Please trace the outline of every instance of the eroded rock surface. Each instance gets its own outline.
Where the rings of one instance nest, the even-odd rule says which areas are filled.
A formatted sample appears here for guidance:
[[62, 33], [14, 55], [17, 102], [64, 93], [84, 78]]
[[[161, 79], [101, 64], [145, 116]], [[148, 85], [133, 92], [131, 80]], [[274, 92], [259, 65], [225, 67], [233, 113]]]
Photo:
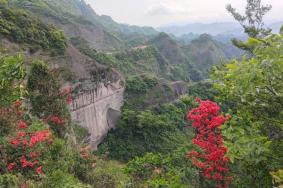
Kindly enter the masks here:
[[120, 109], [123, 104], [123, 99], [124, 87], [123, 81], [119, 80], [105, 85], [105, 83], [100, 83], [96, 89], [91, 90], [80, 93], [75, 97], [73, 101], [70, 105], [71, 111], [71, 116], [73, 121], [84, 127], [89, 131], [90, 135], [90, 142], [94, 149], [96, 149], [98, 145], [104, 138], [107, 134], [110, 129], [114, 128], [119, 118], [120, 114]]

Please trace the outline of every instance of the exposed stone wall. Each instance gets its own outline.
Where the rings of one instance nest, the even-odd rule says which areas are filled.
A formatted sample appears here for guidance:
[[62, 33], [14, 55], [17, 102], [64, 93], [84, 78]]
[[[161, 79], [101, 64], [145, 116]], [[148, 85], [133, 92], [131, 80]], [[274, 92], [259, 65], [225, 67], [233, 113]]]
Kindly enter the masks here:
[[174, 91], [176, 95], [177, 96], [181, 96], [187, 94], [188, 90], [186, 83], [183, 81], [175, 81], [177, 82], [172, 82], [172, 84], [171, 84]]
[[110, 129], [114, 128], [120, 114], [120, 109], [123, 104], [123, 99], [124, 87], [121, 83], [121, 80], [117, 80], [115, 83], [111, 83], [106, 86], [101, 83], [95, 90], [91, 90], [77, 95], [70, 106], [71, 110], [71, 116], [73, 121], [88, 129], [88, 130], [91, 135], [90, 140], [92, 145], [95, 150], [98, 144], [103, 140], [107, 133]]

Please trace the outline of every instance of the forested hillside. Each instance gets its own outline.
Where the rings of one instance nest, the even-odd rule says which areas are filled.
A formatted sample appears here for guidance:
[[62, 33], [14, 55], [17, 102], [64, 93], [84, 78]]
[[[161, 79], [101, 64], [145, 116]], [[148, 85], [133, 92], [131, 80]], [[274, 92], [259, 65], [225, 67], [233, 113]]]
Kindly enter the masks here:
[[[246, 15], [239, 16], [236, 10], [228, 6], [228, 10], [243, 27], [248, 38], [235, 39], [231, 42], [220, 41], [207, 34], [188, 35], [184, 38], [157, 31], [150, 27], [131, 26], [117, 23], [110, 16], [99, 15], [83, 0], [0, 0], [0, 188], [85, 188], [89, 187], [100, 188], [256, 188], [282, 187], [283, 183], [283, 81], [283, 26], [279, 35], [263, 27], [262, 18], [271, 8], [256, 0], [247, 1]], [[98, 129], [97, 138], [93, 139], [93, 133]], [[258, 14], [250, 18], [249, 14]], [[106, 134], [99, 134], [106, 130]]]

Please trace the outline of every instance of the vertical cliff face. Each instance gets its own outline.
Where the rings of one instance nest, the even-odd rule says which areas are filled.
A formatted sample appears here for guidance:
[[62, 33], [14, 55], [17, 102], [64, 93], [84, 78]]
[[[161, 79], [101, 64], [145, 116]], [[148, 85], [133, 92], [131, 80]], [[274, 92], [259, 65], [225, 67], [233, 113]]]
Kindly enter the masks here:
[[90, 135], [90, 142], [94, 149], [96, 149], [98, 145], [104, 138], [109, 130], [115, 127], [115, 125], [120, 115], [120, 109], [123, 105], [123, 101], [124, 85], [122, 80], [120, 78], [114, 82], [108, 83], [100, 83], [96, 89], [85, 91], [76, 95], [71, 105], [70, 104], [71, 112], [71, 116], [73, 121], [84, 127], [89, 131]]

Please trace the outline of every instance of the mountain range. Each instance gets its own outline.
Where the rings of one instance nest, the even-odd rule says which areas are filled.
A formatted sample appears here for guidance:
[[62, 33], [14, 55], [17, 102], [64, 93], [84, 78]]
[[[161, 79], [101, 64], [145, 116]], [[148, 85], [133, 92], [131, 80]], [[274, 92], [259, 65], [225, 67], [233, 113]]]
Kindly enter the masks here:
[[[216, 22], [214, 23], [206, 23], [208, 24], [202, 23], [196, 23], [181, 25], [173, 25], [161, 27], [157, 28], [159, 31], [173, 34], [177, 36], [181, 36], [183, 35], [190, 34], [190, 33], [199, 35], [204, 33], [209, 34], [213, 36], [222, 35], [231, 35], [238, 36], [243, 34], [243, 30], [239, 23], [231, 22]], [[280, 28], [283, 24], [282, 20], [281, 22], [274, 22], [266, 24], [268, 28], [272, 28], [273, 32], [278, 33], [280, 29]]]

